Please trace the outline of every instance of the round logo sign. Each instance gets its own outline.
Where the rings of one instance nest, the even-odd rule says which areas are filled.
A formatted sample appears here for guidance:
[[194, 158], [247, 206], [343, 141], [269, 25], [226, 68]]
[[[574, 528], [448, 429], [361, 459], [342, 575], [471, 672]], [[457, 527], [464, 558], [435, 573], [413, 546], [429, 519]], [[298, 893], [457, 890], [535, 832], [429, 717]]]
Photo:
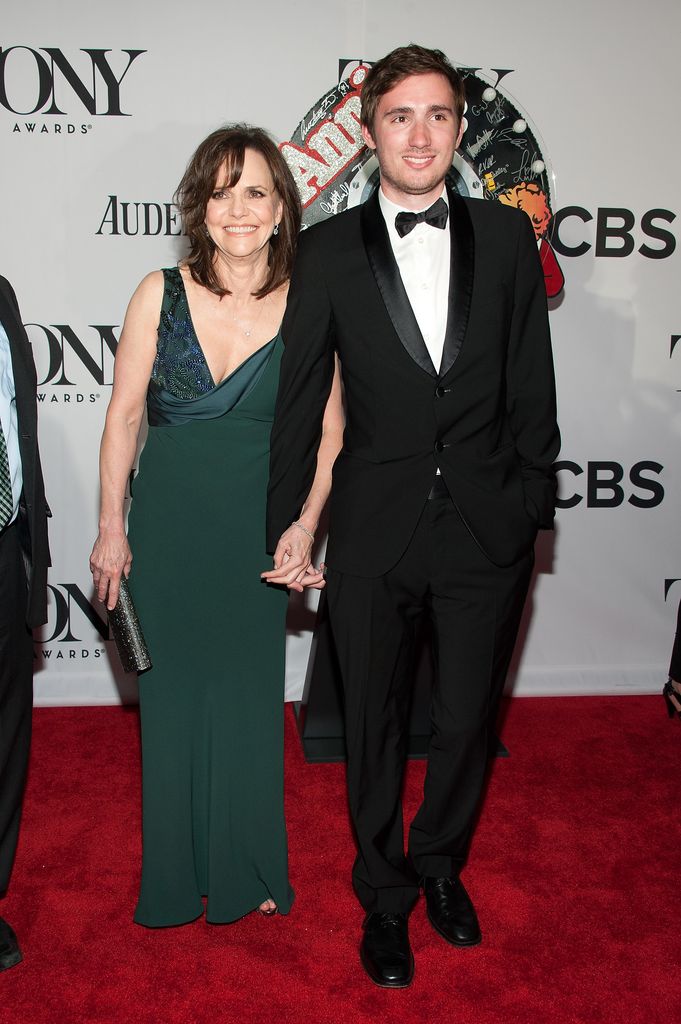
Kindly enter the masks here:
[[[483, 78], [479, 68], [458, 67], [466, 88], [465, 132], [448, 176], [451, 187], [463, 196], [501, 202], [522, 209], [530, 217], [538, 243], [544, 271], [547, 294], [552, 298], [562, 290], [564, 279], [547, 237], [554, 204], [553, 177], [538, 134], [527, 115], [501, 87], [502, 79], [512, 72], [499, 70]], [[369, 65], [356, 61], [342, 80], [316, 103], [301, 120], [289, 141], [280, 146], [297, 184], [303, 205], [303, 226], [307, 227], [364, 201], [379, 184], [379, 168], [375, 153], [366, 146], [361, 134], [360, 117], [361, 90]]]

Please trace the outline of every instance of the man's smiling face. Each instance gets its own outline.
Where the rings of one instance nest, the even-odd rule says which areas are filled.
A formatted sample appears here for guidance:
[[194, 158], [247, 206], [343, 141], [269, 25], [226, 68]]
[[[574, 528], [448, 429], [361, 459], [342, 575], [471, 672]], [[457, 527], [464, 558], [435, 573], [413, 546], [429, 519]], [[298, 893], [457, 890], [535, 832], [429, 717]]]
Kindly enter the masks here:
[[437, 199], [441, 192], [444, 179], [451, 166], [454, 154], [461, 140], [463, 129], [455, 112], [452, 89], [447, 79], [440, 73], [408, 76], [380, 98], [372, 128], [363, 127], [362, 132], [367, 145], [376, 152], [379, 163], [383, 191], [390, 200], [408, 209], [420, 209]]

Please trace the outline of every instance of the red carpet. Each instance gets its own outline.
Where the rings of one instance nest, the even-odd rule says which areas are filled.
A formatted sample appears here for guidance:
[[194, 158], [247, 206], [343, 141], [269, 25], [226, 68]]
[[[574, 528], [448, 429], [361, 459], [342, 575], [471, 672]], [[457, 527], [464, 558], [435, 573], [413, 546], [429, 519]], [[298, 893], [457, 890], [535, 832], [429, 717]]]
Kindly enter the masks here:
[[[465, 880], [477, 904], [485, 939], [471, 951], [450, 949], [429, 927], [420, 901], [410, 921], [417, 975], [411, 989], [391, 992], [375, 988], [360, 970], [356, 952], [362, 914], [348, 886], [353, 850], [346, 816], [342, 765], [306, 766], [288, 715], [287, 792], [292, 881], [298, 896], [290, 917], [269, 919], [254, 915], [230, 926], [207, 926], [202, 920], [181, 929], [149, 931], [132, 924], [140, 855], [138, 732], [136, 710], [115, 708], [38, 709], [22, 836], [10, 893], [0, 911], [16, 928], [24, 953], [24, 963], [0, 976], [0, 1021], [4, 1024], [119, 1022], [166, 1024], [276, 1022], [280, 1024], [366, 1024], [381, 1021], [420, 1024], [675, 1024], [681, 1020], [681, 829], [679, 823], [681, 721], [668, 721], [660, 697], [518, 699], [512, 701], [502, 734], [513, 756], [496, 762]], [[405, 804], [411, 814], [418, 799], [424, 765], [410, 764]]]

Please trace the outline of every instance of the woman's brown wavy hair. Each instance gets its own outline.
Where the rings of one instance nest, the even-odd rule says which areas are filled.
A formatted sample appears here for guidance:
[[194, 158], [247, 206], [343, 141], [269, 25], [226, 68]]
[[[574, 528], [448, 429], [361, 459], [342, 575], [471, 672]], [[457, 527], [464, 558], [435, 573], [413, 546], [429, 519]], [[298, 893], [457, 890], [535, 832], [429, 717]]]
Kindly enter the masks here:
[[194, 280], [219, 296], [231, 293], [221, 286], [214, 265], [215, 246], [205, 229], [205, 215], [208, 202], [215, 188], [218, 173], [226, 166], [226, 186], [232, 188], [239, 180], [243, 170], [245, 150], [250, 149], [259, 153], [267, 162], [277, 193], [284, 206], [278, 232], [269, 239], [268, 277], [253, 295], [259, 299], [273, 291], [290, 278], [301, 221], [301, 203], [295, 183], [285, 160], [272, 138], [263, 129], [238, 122], [215, 131], [200, 144], [190, 160], [174, 198], [182, 218], [184, 230], [189, 239], [190, 249], [186, 263]]

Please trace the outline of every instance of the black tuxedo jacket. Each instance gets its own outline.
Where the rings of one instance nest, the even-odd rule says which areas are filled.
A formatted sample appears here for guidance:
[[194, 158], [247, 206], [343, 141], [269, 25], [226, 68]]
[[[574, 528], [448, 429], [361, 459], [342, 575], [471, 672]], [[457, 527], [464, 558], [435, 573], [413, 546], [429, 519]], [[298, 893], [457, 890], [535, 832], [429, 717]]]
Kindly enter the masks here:
[[282, 330], [285, 347], [271, 445], [271, 470], [268, 500], [268, 550], [273, 551], [282, 532], [299, 513], [313, 479], [323, 414], [332, 378], [335, 350], [340, 357], [347, 415], [343, 447], [334, 465], [327, 564], [339, 571], [367, 577], [385, 574], [399, 559], [408, 545], [439, 467], [454, 502], [474, 538], [493, 563], [510, 565], [531, 548], [538, 528], [553, 525], [556, 481], [551, 467], [559, 451], [552, 358], [543, 275], [528, 215], [492, 201], [467, 200], [449, 191], [451, 259], [448, 320], [441, 368], [433, 366], [399, 275], [376, 193], [363, 205], [306, 230], [301, 237]]
[[39, 454], [37, 432], [36, 374], [30, 344], [22, 323], [14, 291], [7, 280], [0, 276], [0, 319], [9, 339], [15, 386], [23, 485], [18, 518], [20, 538], [27, 568], [28, 596], [26, 615], [27, 625], [32, 628], [45, 622], [47, 618], [47, 570], [50, 563], [47, 528], [48, 507], [45, 498], [44, 486]]

